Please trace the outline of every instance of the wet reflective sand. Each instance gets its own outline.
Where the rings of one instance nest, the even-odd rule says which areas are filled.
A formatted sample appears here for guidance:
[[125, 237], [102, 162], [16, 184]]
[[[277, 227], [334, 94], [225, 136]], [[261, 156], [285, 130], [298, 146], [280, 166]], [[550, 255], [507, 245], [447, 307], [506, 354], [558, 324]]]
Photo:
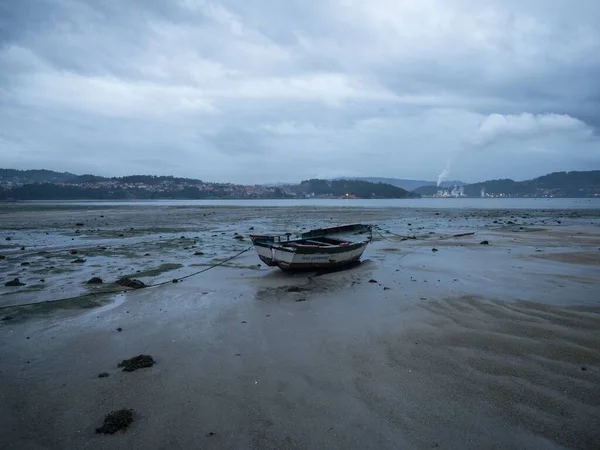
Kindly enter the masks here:
[[[362, 222], [379, 224], [386, 239], [376, 236], [358, 267], [329, 274], [287, 275], [261, 264], [253, 249], [221, 267], [177, 283], [120, 294], [0, 310], [0, 352], [0, 447], [17, 449], [210, 448], [463, 448], [599, 448], [600, 429], [600, 211], [466, 210], [387, 208], [151, 207], [28, 207], [0, 206], [0, 261], [0, 307], [74, 296], [98, 289], [113, 290], [118, 277], [129, 275], [148, 283], [172, 280], [207, 267], [249, 246], [248, 233], [296, 231], [339, 223]], [[134, 408], [134, 423], [127, 431], [110, 436], [94, 434], [106, 413], [119, 408]], [[154, 366], [126, 374], [116, 364], [143, 352], [157, 360]], [[16, 288], [3, 285], [17, 276], [26, 285]], [[86, 285], [92, 276], [102, 277], [104, 285]], [[476, 234], [452, 238], [468, 231]]]

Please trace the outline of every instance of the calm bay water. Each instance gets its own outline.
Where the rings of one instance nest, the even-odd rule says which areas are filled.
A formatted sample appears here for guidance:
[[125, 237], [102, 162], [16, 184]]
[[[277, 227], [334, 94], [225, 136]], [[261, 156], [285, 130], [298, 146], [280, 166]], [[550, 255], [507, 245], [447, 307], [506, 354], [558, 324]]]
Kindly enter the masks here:
[[124, 201], [40, 201], [22, 202], [28, 204], [49, 205], [108, 206], [204, 206], [279, 207], [356, 207], [379, 208], [433, 208], [437, 209], [446, 208], [469, 209], [600, 209], [600, 198], [579, 198], [575, 199], [565, 198], [425, 198], [423, 199], [330, 199], [274, 200], [146, 200]]

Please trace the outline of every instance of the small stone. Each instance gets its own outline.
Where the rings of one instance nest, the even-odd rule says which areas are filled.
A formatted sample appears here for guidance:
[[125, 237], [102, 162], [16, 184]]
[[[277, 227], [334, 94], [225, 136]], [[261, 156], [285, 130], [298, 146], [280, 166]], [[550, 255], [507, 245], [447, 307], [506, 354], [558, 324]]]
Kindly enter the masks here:
[[21, 263], [21, 266], [28, 266], [31, 264], [28, 262], [25, 262]]
[[298, 302], [302, 302], [306, 301], [306, 298], [299, 298], [294, 301]]
[[122, 409], [120, 410], [111, 412], [111, 413], [105, 416], [104, 423], [102, 427], [96, 428], [96, 433], [110, 434], [114, 434], [118, 431], [127, 429], [133, 421], [133, 410], [129, 409]]
[[150, 253], [146, 253], [146, 254], [143, 255], [145, 256], [151, 256]]
[[215, 435], [215, 434], [214, 432], [210, 432], [205, 436], [210, 437], [211, 437]]
[[386, 287], [384, 287], [383, 290], [389, 290], [392, 288]]
[[16, 278], [6, 283], [5, 284], [6, 287], [13, 287], [24, 286], [25, 284], [21, 282], [19, 278]]
[[79, 222], [75, 224], [75, 225], [79, 227], [84, 226], [84, 223]]
[[119, 326], [116, 330], [116, 331], [121, 332], [122, 332], [122, 328], [120, 327]]
[[588, 369], [584, 366], [582, 366], [581, 369], [582, 371], [586, 371]]
[[71, 249], [73, 250], [70, 250], [70, 254], [77, 254], [78, 252], [79, 251], [75, 249]]
[[100, 278], [98, 277], [94, 277], [90, 279], [89, 279], [86, 284], [102, 284], [103, 282], [104, 281]]
[[124, 234], [118, 234], [118, 237], [124, 237]]
[[372, 283], [376, 283], [378, 282], [374, 279], [371, 279], [367, 282]]
[[4, 255], [0, 255], [0, 260], [2, 260], [6, 259], [6, 256]]
[[6, 237], [5, 239], [6, 241], [10, 241], [13, 239], [10, 237]]
[[177, 279], [173, 279], [172, 281], [173, 283], [177, 283], [180, 281]]
[[193, 254], [196, 256], [201, 256], [205, 254], [201, 251], [197, 251]]
[[73, 259], [72, 263], [85, 263], [86, 261], [86, 260], [82, 258], [78, 258], [74, 260]]
[[118, 367], [123, 367], [123, 371], [127, 372], [131, 372], [141, 368], [151, 367], [156, 363], [151, 356], [142, 354], [132, 358], [125, 360], [118, 364]]
[[9, 321], [13, 319], [13, 317], [11, 316], [6, 316], [1, 319], [3, 321]]
[[480, 245], [489, 245], [489, 241], [485, 240], [483, 241], [482, 242], [481, 240]]
[[25, 250], [25, 248], [23, 245], [20, 250], [23, 251]]
[[245, 321], [240, 322], [243, 324], [246, 324], [248, 322], [244, 320]]
[[45, 279], [43, 278], [41, 279], [40, 280], [41, 283], [45, 283]]
[[109, 377], [109, 374], [105, 372], [98, 374], [98, 378], [102, 378]]
[[432, 252], [436, 252], [439, 250], [436, 248], [432, 248], [431, 252], [432, 250]]
[[118, 286], [119, 285], [125, 287], [136, 289], [138, 289], [146, 287], [146, 286], [142, 281], [135, 279], [126, 278], [122, 278], [117, 281]]

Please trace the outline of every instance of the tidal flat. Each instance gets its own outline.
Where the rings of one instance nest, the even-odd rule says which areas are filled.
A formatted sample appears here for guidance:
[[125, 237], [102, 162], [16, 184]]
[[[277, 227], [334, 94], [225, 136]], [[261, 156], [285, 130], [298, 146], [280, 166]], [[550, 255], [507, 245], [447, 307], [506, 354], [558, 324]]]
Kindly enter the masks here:
[[[600, 449], [600, 210], [482, 209], [304, 206], [122, 206], [97, 204], [89, 206], [0, 204], [0, 448], [13, 449], [213, 448], [218, 449], [482, 449]], [[187, 275], [212, 266], [250, 247], [249, 233], [297, 233], [313, 228], [352, 222], [373, 223], [379, 227], [359, 266], [330, 273], [287, 274], [263, 265], [253, 249], [209, 271], [182, 280]], [[95, 433], [110, 412], [132, 411], [132, 422], [113, 434]], [[138, 355], [150, 355], [154, 365], [125, 373], [117, 364]], [[157, 287], [127, 290], [116, 284], [121, 277], [134, 278]], [[4, 286], [17, 277], [22, 286]], [[87, 284], [95, 276], [103, 283]]]

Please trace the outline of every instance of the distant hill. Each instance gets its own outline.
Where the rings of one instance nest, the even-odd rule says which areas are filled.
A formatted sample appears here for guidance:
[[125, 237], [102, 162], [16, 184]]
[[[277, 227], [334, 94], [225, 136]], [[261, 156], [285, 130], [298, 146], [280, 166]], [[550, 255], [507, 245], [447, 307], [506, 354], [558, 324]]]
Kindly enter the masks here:
[[[480, 197], [483, 190], [485, 196], [502, 197], [560, 197], [567, 198], [600, 197], [600, 170], [590, 171], [556, 172], [526, 181], [515, 181], [511, 179], [499, 179], [464, 185], [464, 194], [469, 197]], [[424, 196], [431, 196], [436, 194], [439, 189], [435, 186], [424, 186], [414, 190], [414, 192]]]
[[365, 181], [349, 180], [331, 180], [311, 179], [302, 181], [297, 189], [299, 193], [306, 195], [313, 194], [316, 196], [327, 196], [342, 197], [349, 194], [358, 198], [417, 198], [419, 195], [396, 186], [384, 183], [374, 183]]
[[308, 180], [298, 184], [264, 185], [247, 186], [230, 183], [209, 183], [194, 179], [169, 176], [135, 175], [120, 177], [103, 177], [89, 174], [79, 175], [66, 172], [62, 173], [45, 170], [26, 170], [0, 169], [0, 200], [77, 200], [92, 199], [103, 200], [134, 199], [272, 199], [318, 197], [333, 198], [341, 198], [346, 195], [357, 198], [415, 198], [419, 195], [389, 184], [349, 180], [330, 181], [326, 180]]
[[[340, 177], [333, 180], [351, 180], [364, 181], [374, 183], [383, 183], [393, 185], [409, 191], [413, 191], [423, 186], [436, 186], [438, 182], [434, 181], [417, 180], [392, 178], [370, 177]], [[459, 181], [445, 181], [441, 183], [441, 187], [462, 186], [466, 183]]]

